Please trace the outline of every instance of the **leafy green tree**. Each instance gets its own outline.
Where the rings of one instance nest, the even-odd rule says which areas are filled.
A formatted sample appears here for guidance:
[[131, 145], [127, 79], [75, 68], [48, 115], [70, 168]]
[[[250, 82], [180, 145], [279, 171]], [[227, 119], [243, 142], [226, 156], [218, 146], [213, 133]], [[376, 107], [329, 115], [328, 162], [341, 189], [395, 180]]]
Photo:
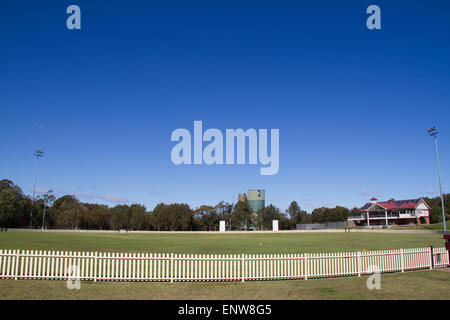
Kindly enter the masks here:
[[150, 222], [149, 215], [146, 210], [146, 207], [142, 205], [136, 204], [132, 204], [130, 207], [131, 212], [130, 227], [135, 230], [149, 230], [150, 228]]
[[231, 222], [232, 224], [232, 228], [235, 230], [248, 230], [253, 227], [253, 212], [252, 208], [248, 205], [248, 203], [242, 201], [238, 201], [234, 207], [233, 209]]
[[120, 211], [113, 211], [110, 220], [110, 225], [111, 229], [116, 230], [126, 229], [126, 228], [128, 224], [127, 216], [122, 212]]
[[85, 203], [82, 205], [87, 209], [85, 213], [83, 218], [85, 226], [88, 229], [106, 230], [111, 228], [110, 227], [111, 211], [109, 207], [105, 205]]
[[113, 230], [127, 229], [130, 228], [130, 222], [132, 213], [131, 212], [131, 208], [127, 205], [117, 205], [111, 209], [111, 214], [110, 225]]
[[198, 209], [194, 210], [194, 229], [202, 231], [213, 231], [217, 230], [220, 219], [219, 215], [216, 208], [211, 206], [205, 205], [201, 205]]
[[84, 205], [75, 197], [71, 195], [65, 195], [55, 200], [53, 204], [51, 212], [55, 219], [55, 223], [56, 227], [63, 228], [78, 229], [83, 228], [87, 228], [88, 225], [86, 221], [86, 214], [88, 211]]
[[327, 222], [329, 212], [329, 208], [324, 207], [320, 207], [313, 210], [311, 214], [312, 222], [313, 223], [323, 223]]
[[80, 228], [82, 223], [82, 213], [79, 209], [71, 208], [73, 209], [69, 209], [65, 210], [58, 214], [56, 222], [56, 226], [58, 227], [71, 229], [75, 229], [75, 230]]
[[277, 220], [279, 221], [279, 230], [288, 230], [295, 229], [295, 224], [293, 223], [291, 219], [289, 219], [287, 215], [281, 212]]
[[296, 201], [292, 201], [286, 212], [289, 216], [290, 222], [290, 228], [295, 228], [295, 224], [308, 223], [309, 223], [310, 219], [308, 213], [300, 208]]
[[0, 181], [0, 193], [3, 190], [15, 187], [19, 188], [18, 187], [14, 185], [14, 184], [11, 180], [5, 179], [1, 180]]
[[313, 210], [311, 215], [312, 217], [312, 223], [322, 223], [331, 222], [346, 221], [347, 217], [350, 215], [350, 211], [347, 208], [339, 206], [334, 207], [336, 208], [329, 208], [325, 207], [317, 208]]
[[[280, 210], [276, 207], [274, 205], [270, 204], [270, 205], [257, 211], [257, 225], [258, 229], [263, 230], [271, 230], [272, 228], [272, 221], [275, 220], [279, 220], [279, 221], [285, 218], [287, 219], [286, 215], [281, 214]], [[280, 224], [279, 222], [279, 227], [281, 228]], [[286, 228], [286, 225], [283, 226]]]
[[[38, 227], [42, 227], [43, 220], [45, 211], [45, 221], [44, 223], [46, 227], [54, 227], [55, 223], [54, 217], [51, 212], [51, 205], [55, 200], [55, 196], [46, 192], [45, 194], [37, 197], [33, 204], [33, 226]], [[31, 202], [30, 205], [31, 207]]]
[[155, 208], [152, 213], [152, 223], [154, 230], [163, 231], [186, 231], [193, 230], [194, 226], [194, 213], [187, 204], [176, 204], [178, 203], [168, 205], [160, 203]]
[[289, 216], [290, 219], [298, 221], [297, 223], [300, 223], [301, 219], [301, 218], [300, 214], [301, 210], [296, 201], [292, 201], [286, 211], [286, 213], [290, 215]]
[[29, 199], [23, 195], [22, 190], [17, 186], [12, 183], [13, 182], [7, 179], [0, 181], [0, 227], [5, 228], [17, 226], [24, 224], [26, 216], [26, 210]]
[[55, 200], [52, 206], [52, 208], [54, 211], [56, 215], [66, 210], [80, 208], [81, 204], [80, 202], [75, 196], [71, 195], [65, 195]]
[[336, 206], [336, 207], [329, 210], [329, 215], [327, 221], [328, 222], [335, 222], [346, 221], [348, 216], [349, 216], [350, 212], [347, 208], [340, 206]]
[[355, 207], [351, 209], [349, 213], [349, 216], [360, 216], [360, 212], [358, 208], [356, 207]]
[[232, 221], [233, 204], [228, 203], [223, 201], [220, 201], [215, 207], [215, 211], [219, 217], [219, 221], [221, 220], [225, 221], [226, 224], [226, 228], [231, 231]]
[[[433, 198], [424, 198], [424, 199], [430, 207], [430, 223], [437, 223], [442, 222], [442, 208], [441, 201], [440, 197], [437, 197]], [[450, 216], [450, 194], [444, 194], [443, 196], [444, 200], [444, 204], [445, 210], [446, 220], [449, 220]]]

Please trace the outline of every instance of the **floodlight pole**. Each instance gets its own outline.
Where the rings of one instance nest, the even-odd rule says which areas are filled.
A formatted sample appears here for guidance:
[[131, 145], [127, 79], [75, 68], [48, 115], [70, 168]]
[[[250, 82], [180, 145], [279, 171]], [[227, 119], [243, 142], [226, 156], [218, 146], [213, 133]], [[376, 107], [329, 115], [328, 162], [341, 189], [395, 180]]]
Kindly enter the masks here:
[[440, 164], [438, 147], [437, 138], [437, 132], [438, 134], [436, 127], [434, 127], [427, 130], [431, 137], [432, 136], [434, 137], [436, 152], [437, 160], [438, 172], [440, 191], [441, 205], [442, 209], [443, 223], [444, 232], [446, 232], [446, 226], [445, 211], [443, 195], [442, 188], [442, 184], [440, 170]]
[[445, 212], [443, 195], [442, 188], [442, 184], [440, 170], [440, 162], [439, 157], [438, 144], [436, 135], [434, 135], [435, 144], [436, 150], [437, 159], [438, 173], [439, 179], [440, 193], [442, 212], [443, 217], [443, 221], [444, 233], [446, 230], [446, 225]]
[[44, 230], [45, 218], [46, 210], [46, 206], [47, 206], [45, 202], [44, 205], [44, 210], [42, 224], [41, 230], [43, 231]]
[[30, 230], [32, 227], [32, 222], [33, 210], [35, 193], [36, 181], [37, 172], [38, 164], [38, 158], [43, 156], [43, 151], [37, 150], [36, 149], [34, 155], [36, 158], [35, 162], [34, 177], [34, 181], [33, 190], [31, 207], [30, 214], [30, 226], [29, 224]]

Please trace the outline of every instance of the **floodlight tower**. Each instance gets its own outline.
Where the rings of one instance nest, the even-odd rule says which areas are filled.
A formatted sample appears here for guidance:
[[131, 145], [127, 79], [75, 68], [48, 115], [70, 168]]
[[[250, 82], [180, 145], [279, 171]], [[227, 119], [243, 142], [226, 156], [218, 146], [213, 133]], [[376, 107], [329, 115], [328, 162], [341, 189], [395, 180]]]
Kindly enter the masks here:
[[444, 206], [444, 202], [442, 190], [442, 185], [440, 171], [440, 165], [438, 147], [437, 138], [437, 134], [438, 132], [436, 127], [435, 126], [426, 130], [429, 135], [434, 137], [436, 152], [437, 159], [438, 173], [439, 178], [440, 194], [442, 211], [444, 232], [446, 232], [445, 210]]
[[44, 153], [43, 151], [39, 150], [35, 150], [34, 155], [36, 158], [35, 162], [34, 179], [33, 192], [32, 197], [32, 201], [30, 213], [30, 228], [32, 228], [32, 222], [33, 210], [35, 193], [36, 181], [37, 172], [38, 162], [38, 158], [42, 157]]

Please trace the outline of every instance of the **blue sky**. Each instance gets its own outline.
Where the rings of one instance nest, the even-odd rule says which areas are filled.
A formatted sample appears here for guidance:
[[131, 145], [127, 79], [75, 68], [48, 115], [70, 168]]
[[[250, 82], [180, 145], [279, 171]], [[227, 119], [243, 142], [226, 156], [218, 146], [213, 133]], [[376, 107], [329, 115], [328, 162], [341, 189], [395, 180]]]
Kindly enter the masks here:
[[[285, 209], [293, 199], [308, 211], [321, 206], [362, 206], [373, 194], [380, 199], [436, 196], [439, 190], [433, 140], [424, 131], [431, 126], [438, 126], [443, 185], [446, 193], [450, 182], [450, 26], [448, 1], [435, 1], [432, 5], [424, 1], [184, 1], [22, 1], [2, 0], [0, 5], [0, 107], [2, 118], [0, 146], [0, 177], [12, 180], [30, 194], [33, 186], [34, 148], [45, 150], [45, 156], [40, 160], [37, 185], [39, 191], [53, 189], [60, 195], [70, 192], [83, 201], [114, 205], [118, 203], [141, 203], [152, 209], [158, 202], [181, 202], [196, 206], [237, 200], [237, 194], [256, 188], [265, 188], [267, 201]], [[261, 176], [256, 165], [175, 166], [171, 161], [171, 132], [178, 127], [193, 130], [193, 120], [203, 120], [203, 128], [244, 128], [278, 128], [280, 132], [280, 169], [276, 176]], [[365, 9], [373, 3], [381, 7], [382, 30], [367, 30]], [[67, 30], [66, 25], [66, 7], [75, 3], [81, 7], [81, 30]]]

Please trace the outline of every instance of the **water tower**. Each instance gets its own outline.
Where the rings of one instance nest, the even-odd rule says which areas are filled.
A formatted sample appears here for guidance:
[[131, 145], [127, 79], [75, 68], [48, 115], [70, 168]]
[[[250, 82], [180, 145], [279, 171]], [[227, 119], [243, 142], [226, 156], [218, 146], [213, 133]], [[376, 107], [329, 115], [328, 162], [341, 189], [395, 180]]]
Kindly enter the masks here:
[[260, 189], [257, 189], [253, 190], [248, 190], [247, 195], [247, 201], [248, 205], [252, 208], [254, 213], [255, 213], [260, 209], [265, 207], [265, 190]]

